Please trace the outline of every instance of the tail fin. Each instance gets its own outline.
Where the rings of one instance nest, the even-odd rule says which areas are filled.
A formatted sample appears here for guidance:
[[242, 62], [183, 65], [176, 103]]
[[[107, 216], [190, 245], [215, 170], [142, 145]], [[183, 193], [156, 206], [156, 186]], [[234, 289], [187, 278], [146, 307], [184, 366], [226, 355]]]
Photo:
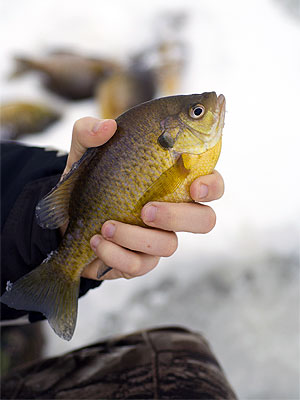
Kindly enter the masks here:
[[16, 67], [14, 71], [8, 76], [8, 80], [10, 80], [16, 78], [17, 78], [27, 72], [35, 68], [35, 63], [29, 59], [21, 57], [15, 57], [16, 65]]
[[12, 284], [8, 284], [7, 291], [0, 297], [0, 301], [12, 308], [31, 311], [35, 311], [43, 313], [48, 320], [49, 324], [58, 336], [66, 340], [70, 340], [73, 335], [76, 323], [78, 298], [80, 278], [76, 280], [70, 279], [60, 272], [55, 264], [50, 260], [44, 263], [29, 273]]

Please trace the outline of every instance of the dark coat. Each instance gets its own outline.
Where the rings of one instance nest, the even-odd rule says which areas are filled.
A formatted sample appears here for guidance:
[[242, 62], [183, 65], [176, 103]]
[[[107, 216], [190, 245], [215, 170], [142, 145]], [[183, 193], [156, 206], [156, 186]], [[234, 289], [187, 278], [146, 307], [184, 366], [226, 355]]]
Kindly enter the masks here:
[[[59, 155], [59, 151], [34, 147], [30, 147], [12, 142], [3, 142], [1, 146], [1, 295], [5, 290], [8, 281], [13, 282], [40, 264], [50, 252], [58, 247], [61, 238], [59, 230], [42, 229], [36, 222], [35, 213], [35, 208], [39, 200], [50, 191], [53, 186], [57, 183], [65, 167], [67, 155]], [[45, 318], [39, 313], [12, 309], [1, 303], [1, 320], [14, 319], [28, 314], [31, 322]], [[97, 287], [102, 283], [81, 277], [80, 296], [84, 295], [89, 289]]]

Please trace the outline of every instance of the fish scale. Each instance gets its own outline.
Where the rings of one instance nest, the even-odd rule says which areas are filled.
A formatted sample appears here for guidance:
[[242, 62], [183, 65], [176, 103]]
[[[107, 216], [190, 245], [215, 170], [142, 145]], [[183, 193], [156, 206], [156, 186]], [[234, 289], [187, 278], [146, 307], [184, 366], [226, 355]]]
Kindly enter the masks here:
[[[166, 97], [141, 104], [129, 110], [117, 118], [117, 132], [104, 146], [89, 149], [52, 191], [38, 204], [36, 212], [38, 222], [42, 227], [56, 229], [69, 221], [67, 230], [58, 249], [51, 254], [42, 264], [13, 284], [0, 300], [9, 306], [15, 308], [42, 312], [47, 318], [54, 331], [63, 339], [70, 340], [74, 332], [77, 315], [77, 303], [81, 271], [96, 257], [90, 246], [90, 237], [100, 232], [104, 222], [111, 219], [142, 226], [145, 226], [140, 216], [142, 207], [150, 201], [191, 202], [189, 191], [190, 185], [196, 177], [213, 172], [221, 150], [221, 140], [225, 111], [225, 98], [221, 94], [218, 98], [214, 92], [197, 95], [187, 95]], [[106, 271], [106, 265], [102, 272]]]

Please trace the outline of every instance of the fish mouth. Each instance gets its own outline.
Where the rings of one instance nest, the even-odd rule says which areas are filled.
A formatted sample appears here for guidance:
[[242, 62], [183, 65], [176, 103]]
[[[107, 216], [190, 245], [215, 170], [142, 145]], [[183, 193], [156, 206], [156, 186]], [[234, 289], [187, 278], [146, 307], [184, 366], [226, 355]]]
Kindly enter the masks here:
[[222, 122], [224, 123], [225, 110], [226, 104], [225, 96], [222, 94], [220, 94], [217, 98], [217, 105], [216, 110], [215, 112], [218, 117], [219, 115], [219, 120], [218, 124], [219, 126], [221, 121]]
[[226, 97], [222, 94], [220, 94], [217, 98], [217, 106], [221, 111], [224, 107], [225, 108], [226, 101], [225, 98]]
[[215, 128], [217, 135], [215, 135], [219, 137], [221, 136], [224, 125], [225, 114], [226, 104], [226, 100], [224, 95], [222, 94], [220, 94], [217, 98], [217, 105], [215, 113], [216, 117], [217, 115], [218, 121], [216, 126], [216, 130]]

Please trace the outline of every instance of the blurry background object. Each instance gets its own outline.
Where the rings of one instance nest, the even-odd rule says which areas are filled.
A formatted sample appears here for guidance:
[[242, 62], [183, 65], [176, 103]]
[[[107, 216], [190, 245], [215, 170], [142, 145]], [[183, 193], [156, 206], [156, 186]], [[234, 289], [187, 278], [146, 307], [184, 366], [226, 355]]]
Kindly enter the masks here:
[[59, 112], [44, 104], [40, 103], [27, 102], [19, 102], [5, 103], [0, 106], [0, 135], [1, 139], [9, 139], [11, 140], [16, 139], [25, 134], [41, 132], [54, 122], [58, 120], [61, 116]]
[[183, 37], [183, 31], [185, 26], [188, 22], [188, 15], [185, 11], [181, 10], [180, 11], [164, 12], [156, 19], [156, 43], [154, 47], [154, 53], [156, 53], [157, 61], [156, 71], [157, 75], [159, 94], [165, 96], [179, 93], [182, 89], [182, 78], [185, 64], [188, 60], [188, 55], [187, 42]]
[[286, 10], [292, 17], [297, 19], [300, 20], [300, 4], [299, 0], [273, 0], [279, 5], [286, 9]]
[[155, 22], [153, 29], [153, 36], [152, 41], [136, 54], [128, 56], [128, 61], [116, 73], [112, 73], [108, 78], [99, 83], [96, 96], [102, 118], [115, 118], [130, 108], [140, 103], [151, 100], [155, 97], [167, 96], [176, 94], [180, 94], [182, 79], [183, 69], [186, 57], [186, 43], [179, 35], [187, 18], [186, 13], [170, 12], [168, 13], [162, 13]]
[[104, 82], [99, 84], [96, 96], [99, 107], [99, 115], [105, 119], [110, 118], [114, 119], [130, 108], [140, 103], [153, 99], [156, 93], [156, 85], [154, 72], [150, 69], [135, 63], [127, 69], [123, 69], [107, 78]]
[[99, 342], [62, 356], [24, 366], [6, 377], [2, 382], [2, 396], [6, 399], [18, 399], [22, 398], [39, 399], [117, 399], [121, 398], [126, 399], [210, 399], [235, 400], [236, 397], [219, 363], [212, 352], [206, 339], [200, 334], [178, 327], [166, 327], [159, 329], [142, 330], [129, 335], [112, 338], [105, 342]]
[[23, 364], [37, 360], [41, 358], [43, 354], [44, 340], [44, 334], [40, 324], [26, 324], [28, 325], [6, 326], [1, 326], [1, 339], [0, 362], [0, 374], [2, 379], [10, 370], [18, 367]]
[[99, 58], [86, 57], [69, 51], [54, 51], [43, 57], [32, 58], [22, 57], [14, 57], [17, 63], [17, 67], [11, 78], [17, 77], [29, 71], [36, 71], [42, 75], [43, 81], [47, 88], [60, 95], [68, 99], [77, 100], [91, 97], [94, 93], [97, 82], [106, 77], [117, 68], [117, 64], [111, 61]]
[[157, 48], [159, 57], [159, 63], [157, 69], [157, 74], [158, 86], [162, 95], [171, 95], [180, 92], [182, 71], [184, 64], [184, 46], [182, 42], [170, 41], [165, 40], [159, 43]]

